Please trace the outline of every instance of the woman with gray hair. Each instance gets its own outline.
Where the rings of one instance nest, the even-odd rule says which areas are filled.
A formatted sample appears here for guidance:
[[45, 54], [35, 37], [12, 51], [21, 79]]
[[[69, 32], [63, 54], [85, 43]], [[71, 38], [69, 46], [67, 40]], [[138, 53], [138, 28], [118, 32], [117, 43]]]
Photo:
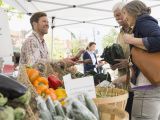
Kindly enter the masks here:
[[[156, 52], [160, 51], [160, 28], [156, 19], [151, 16], [150, 17], [151, 9], [148, 7], [142, 2], [138, 0], [134, 0], [125, 5], [122, 10], [124, 15], [124, 18], [127, 22], [129, 26], [133, 28], [133, 32], [134, 36], [133, 35], [125, 34], [124, 37], [126, 43], [130, 44], [131, 50], [132, 48], [133, 47], [137, 47], [141, 49], [145, 50], [149, 52]], [[155, 86], [151, 84], [150, 80], [148, 80], [134, 63], [133, 62], [134, 75], [133, 73], [132, 79], [132, 83], [136, 86], [134, 94], [134, 97], [132, 111], [132, 120], [160, 120], [160, 89], [159, 85]]]

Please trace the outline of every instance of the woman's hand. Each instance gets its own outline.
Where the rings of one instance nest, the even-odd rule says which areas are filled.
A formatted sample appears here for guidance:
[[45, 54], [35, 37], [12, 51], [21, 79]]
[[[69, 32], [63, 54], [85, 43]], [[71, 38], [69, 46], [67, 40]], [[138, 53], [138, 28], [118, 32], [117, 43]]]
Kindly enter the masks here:
[[132, 36], [134, 35], [128, 34], [124, 34], [123, 38], [124, 38], [125, 43], [134, 45], [135, 41], [136, 42], [134, 37]]
[[125, 43], [130, 44], [142, 49], [147, 50], [145, 47], [143, 43], [142, 38], [135, 38], [133, 35], [129, 34], [124, 34], [123, 38], [124, 38]]

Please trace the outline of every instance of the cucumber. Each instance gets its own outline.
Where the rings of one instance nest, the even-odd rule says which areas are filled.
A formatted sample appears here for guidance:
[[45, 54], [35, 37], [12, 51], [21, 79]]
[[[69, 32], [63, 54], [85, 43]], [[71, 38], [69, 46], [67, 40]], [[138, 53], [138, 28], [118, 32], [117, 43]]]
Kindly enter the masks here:
[[49, 110], [48, 109], [45, 102], [41, 96], [39, 96], [36, 98], [37, 102], [37, 107], [39, 111], [41, 120], [52, 120], [52, 117]]
[[50, 97], [51, 96], [49, 96], [46, 101], [46, 104], [49, 110], [52, 117], [53, 119], [56, 115], [57, 117], [56, 108], [55, 110], [55, 105], [52, 101]]
[[65, 118], [61, 116], [56, 116], [55, 115], [54, 120], [72, 120], [66, 117]]
[[60, 102], [59, 101], [55, 101], [53, 102], [55, 105], [55, 107], [57, 115], [64, 117], [65, 117], [65, 113], [62, 107]]
[[85, 101], [86, 103], [86, 107], [96, 116], [97, 120], [101, 119], [99, 117], [99, 115], [98, 110], [95, 104], [91, 98], [90, 98], [88, 94], [84, 94]]
[[56, 116], [55, 115], [54, 120], [63, 120], [65, 119], [61, 116]]
[[84, 105], [86, 106], [85, 98], [83, 94], [79, 94], [77, 97], [80, 102]]
[[97, 120], [97, 119], [93, 113], [89, 111], [87, 107], [82, 104], [81, 102], [76, 99], [72, 99], [70, 103], [70, 107], [72, 107], [68, 109], [71, 109], [69, 111], [72, 116], [73, 116], [73, 120]]

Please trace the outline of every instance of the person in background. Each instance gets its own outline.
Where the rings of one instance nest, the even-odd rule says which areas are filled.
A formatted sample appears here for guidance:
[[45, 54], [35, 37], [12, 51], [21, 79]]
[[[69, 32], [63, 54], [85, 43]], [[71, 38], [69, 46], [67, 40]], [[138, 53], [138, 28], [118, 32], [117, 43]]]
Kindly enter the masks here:
[[[127, 70], [126, 72], [126, 68], [128, 65], [128, 61], [130, 54], [130, 50], [129, 46], [125, 41], [123, 37], [125, 33], [131, 33], [132, 31], [132, 30], [128, 25], [126, 21], [124, 19], [123, 12], [122, 14], [122, 9], [125, 4], [122, 2], [118, 2], [118, 3], [114, 5], [112, 10], [114, 14], [114, 16], [117, 22], [121, 28], [119, 33], [117, 39], [116, 43], [120, 44], [123, 50], [125, 57], [125, 59], [117, 60], [120, 62], [112, 66], [111, 67], [112, 70], [118, 69], [118, 79], [114, 80], [113, 83], [117, 85], [122, 87], [125, 86], [126, 86], [126, 78], [127, 78], [126, 74]], [[130, 92], [129, 90], [129, 98], [127, 102], [126, 110], [129, 114], [131, 120], [131, 115], [133, 99], [133, 92]]]
[[[124, 6], [122, 10], [124, 15], [124, 18], [127, 22], [130, 27], [133, 27], [133, 32], [134, 36], [129, 34], [124, 34], [124, 39], [127, 44], [130, 44], [131, 48], [134, 46], [147, 51], [150, 52], [156, 52], [160, 51], [160, 28], [156, 19], [151, 16], [150, 17], [151, 9], [148, 7], [142, 2], [138, 0], [133, 0]], [[134, 96], [132, 112], [132, 120], [160, 120], [160, 88], [157, 84], [157, 86], [152, 85], [150, 81], [146, 78], [140, 70], [136, 67], [134, 70], [132, 78], [132, 82], [136, 87], [137, 85], [138, 89], [135, 89]], [[134, 62], [133, 64], [134, 68], [135, 68]], [[142, 88], [146, 87], [145, 88], [145, 89]]]
[[39, 60], [45, 60], [49, 59], [48, 51], [46, 43], [44, 39], [44, 35], [48, 33], [49, 25], [48, 21], [47, 14], [42, 12], [37, 12], [32, 15], [30, 19], [30, 23], [32, 27], [33, 32], [28, 37], [22, 45], [21, 51], [20, 62], [22, 64], [29, 64], [33, 65], [35, 63]]
[[18, 67], [20, 58], [20, 53], [18, 52], [14, 52], [13, 55], [12, 60], [14, 63], [14, 68], [16, 69]]
[[83, 61], [87, 61], [89, 62], [85, 62], [84, 65], [84, 73], [86, 73], [90, 71], [94, 71], [97, 72], [97, 68], [103, 65], [101, 64], [102, 63], [98, 64], [97, 59], [95, 52], [96, 48], [96, 43], [94, 42], [90, 42], [87, 47], [85, 52], [83, 54]]

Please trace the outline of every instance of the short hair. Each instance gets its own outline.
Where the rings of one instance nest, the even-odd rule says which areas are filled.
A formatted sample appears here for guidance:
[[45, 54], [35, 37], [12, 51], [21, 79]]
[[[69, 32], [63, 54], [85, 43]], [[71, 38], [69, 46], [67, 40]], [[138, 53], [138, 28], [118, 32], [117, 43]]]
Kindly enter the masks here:
[[36, 22], [37, 23], [41, 17], [46, 16], [47, 16], [47, 14], [43, 12], [37, 12], [33, 14], [30, 19], [30, 23], [32, 27], [32, 29], [34, 29], [33, 26], [33, 22]]
[[123, 6], [124, 8], [125, 3], [123, 2], [119, 2], [115, 4], [112, 9], [113, 12], [117, 10], [118, 9], [122, 10]]
[[141, 15], [146, 14], [148, 14], [148, 16], [151, 12], [151, 8], [146, 6], [147, 5], [142, 2], [143, 1], [136, 0], [134, 0], [126, 4], [123, 8], [125, 10], [131, 15], [135, 17], [136, 18]]

